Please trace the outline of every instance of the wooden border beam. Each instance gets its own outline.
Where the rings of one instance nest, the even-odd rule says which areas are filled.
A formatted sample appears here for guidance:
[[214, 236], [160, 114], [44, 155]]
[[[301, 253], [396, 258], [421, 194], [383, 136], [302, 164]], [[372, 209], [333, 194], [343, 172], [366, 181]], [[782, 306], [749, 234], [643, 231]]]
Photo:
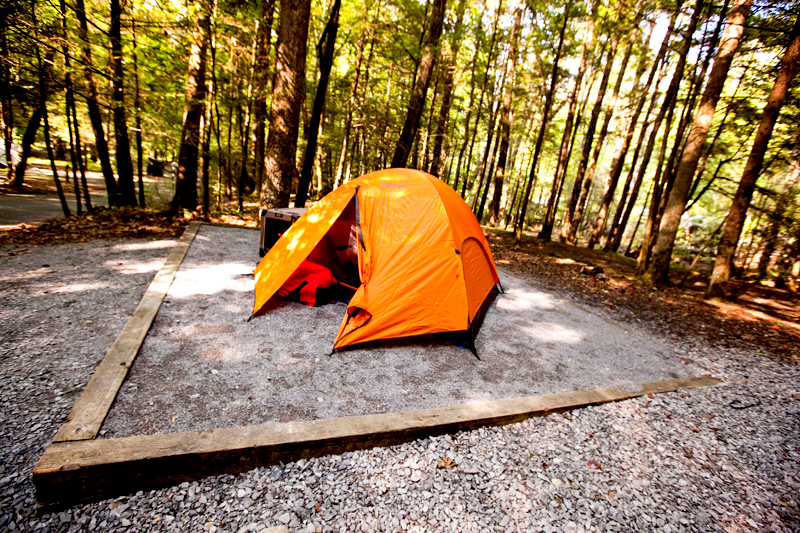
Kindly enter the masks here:
[[189, 225], [169, 254], [163, 266], [155, 276], [134, 312], [99, 365], [65, 421], [55, 436], [53, 442], [77, 441], [95, 438], [112, 405], [134, 359], [149, 330], [165, 296], [201, 224], [193, 220]]
[[425, 437], [492, 425], [502, 425], [549, 413], [646, 395], [718, 384], [721, 380], [708, 376], [645, 383], [639, 392], [629, 392], [617, 386], [565, 393], [486, 402], [414, 411], [180, 433], [52, 443], [33, 470], [33, 479], [40, 510], [51, 510], [76, 504], [226, 473], [237, 473], [271, 464], [396, 444]]

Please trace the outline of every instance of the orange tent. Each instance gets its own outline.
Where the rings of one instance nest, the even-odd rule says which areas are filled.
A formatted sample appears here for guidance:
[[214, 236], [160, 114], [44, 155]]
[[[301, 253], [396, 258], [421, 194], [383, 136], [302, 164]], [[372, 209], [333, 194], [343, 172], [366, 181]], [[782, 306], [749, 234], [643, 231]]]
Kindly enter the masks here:
[[339, 281], [357, 288], [349, 303], [334, 343], [334, 349], [369, 341], [434, 333], [452, 333], [475, 353], [474, 341], [486, 312], [498, 293], [499, 280], [490, 249], [478, 221], [462, 198], [449, 186], [432, 175], [409, 169], [388, 169], [367, 174], [349, 182], [327, 195], [291, 226], [263, 258], [255, 270], [255, 302], [253, 316], [257, 315], [305, 260], [328, 267]]

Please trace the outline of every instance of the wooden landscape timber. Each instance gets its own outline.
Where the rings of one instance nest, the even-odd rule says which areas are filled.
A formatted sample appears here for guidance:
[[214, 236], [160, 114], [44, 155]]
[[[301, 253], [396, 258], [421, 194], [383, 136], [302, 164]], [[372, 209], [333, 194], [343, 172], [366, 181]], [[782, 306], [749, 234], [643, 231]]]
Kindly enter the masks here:
[[99, 366], [54, 439], [34, 468], [33, 479], [39, 512], [46, 512], [78, 504], [216, 475], [237, 473], [273, 464], [401, 443], [421, 438], [494, 425], [503, 425], [550, 413], [647, 395], [719, 384], [721, 380], [708, 376], [679, 378], [642, 384], [640, 390], [632, 392], [617, 386], [556, 394], [493, 401], [413, 411], [198, 431], [173, 434], [135, 436], [111, 439], [96, 439], [98, 432], [139, 350], [182, 261], [200, 226], [199, 222], [192, 222], [171, 252], [131, 317]]
[[509, 424], [533, 417], [584, 406], [623, 400], [640, 396], [719, 384], [721, 380], [708, 376], [701, 376], [645, 383], [639, 392], [629, 392], [617, 386], [542, 396], [502, 400], [414, 411], [262, 425], [161, 435], [153, 435], [53, 443], [34, 468], [33, 477], [40, 511], [48, 511], [81, 503], [175, 484], [214, 475], [239, 473], [258, 467], [381, 446], [389, 446], [429, 436], [445, 434], [484, 426]]
[[98, 367], [64, 423], [54, 437], [53, 442], [74, 441], [95, 438], [149, 330], [165, 296], [200, 226], [199, 222], [191, 222], [171, 252], [145, 293], [136, 309]]

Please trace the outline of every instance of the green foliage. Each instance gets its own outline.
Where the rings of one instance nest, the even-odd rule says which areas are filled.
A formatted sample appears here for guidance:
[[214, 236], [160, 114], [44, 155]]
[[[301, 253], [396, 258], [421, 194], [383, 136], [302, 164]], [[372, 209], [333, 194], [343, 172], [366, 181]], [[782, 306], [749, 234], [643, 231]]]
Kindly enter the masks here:
[[[352, 177], [387, 165], [402, 125], [421, 54], [432, 2], [419, 0], [356, 0], [343, 3], [333, 69], [322, 123], [312, 192], [318, 195], [332, 188], [344, 140], [348, 103], [360, 57], [359, 80], [344, 163]], [[562, 59], [559, 63], [552, 117], [547, 126], [529, 214], [531, 224], [538, 224], [551, 186], [591, 5], [587, 0], [564, 3], [526, 0], [518, 63], [512, 89], [512, 148], [503, 206], [510, 210], [513, 193], [525, 188], [559, 35], [565, 16], [568, 23]], [[751, 145], [753, 128], [760, 116], [791, 27], [800, 12], [797, 2], [785, 1], [756, 4], [743, 43], [732, 68], [711, 130], [708, 162], [694, 192], [705, 191], [687, 214], [716, 225], [724, 218]], [[127, 106], [133, 106], [133, 60], [136, 55], [145, 157], [174, 160], [180, 140], [192, 30], [199, 2], [132, 0], [124, 5], [123, 30]], [[469, 181], [468, 199], [478, 195], [476, 173], [488, 134], [489, 115], [503, 91], [505, 63], [513, 17], [512, 0], [469, 2], [459, 36], [453, 35], [458, 1], [449, 2], [442, 45], [447, 51], [460, 44], [455, 63], [453, 99], [444, 146], [450, 183]], [[255, 43], [261, 10], [258, 0], [221, 0], [215, 7], [207, 79], [214, 92], [207, 102], [211, 108], [211, 185], [216, 196], [233, 193], [244, 160], [250, 175], [254, 173], [252, 128]], [[57, 2], [0, 0], [3, 39], [4, 92], [13, 112], [14, 136], [18, 141], [36, 104], [39, 71], [33, 53], [37, 45], [47, 59], [48, 104], [54, 136], [67, 139], [63, 88], [66, 69], [61, 47], [66, 45], [77, 95], [81, 137], [90, 144], [93, 136], [86, 114], [80, 44], [72, 1], [67, 3], [65, 40]], [[618, 75], [621, 54], [638, 8], [644, 15], [611, 125], [598, 165], [595, 186], [587, 211], [592, 217], [617, 142], [623, 134], [623, 119], [641, 96], [634, 88], [637, 65], [647, 77], [675, 1], [649, 1], [636, 5], [600, 1], [595, 13], [594, 62], [589, 65], [580, 93], [580, 102], [587, 102], [577, 131], [560, 204], [558, 221], [574, 177], [590, 109], [598, 90], [597, 73], [604, 67], [599, 51], [612, 34], [622, 38], [610, 80]], [[754, 203], [767, 211], [773, 208], [791, 160], [792, 138], [800, 112], [796, 80], [774, 133]], [[107, 2], [90, 0], [86, 3], [94, 68], [104, 114], [111, 100]], [[721, 18], [720, 3], [709, 3], [694, 38], [667, 147], [671, 151], [679, 121], [696, 73], [707, 52], [707, 41]], [[306, 102], [301, 119], [303, 138], [318, 82], [317, 48], [331, 6], [327, 0], [312, 0], [306, 75]], [[439, 65], [434, 73], [412, 158], [422, 168], [429, 164], [444, 80]], [[654, 179], [661, 143], [658, 139], [629, 226], [649, 204], [644, 194]], [[280, 10], [276, 2], [268, 71], [273, 69]], [[649, 91], [661, 98], [677, 59], [670, 52], [662, 85]], [[31, 4], [35, 7], [40, 30], [38, 40], [32, 30]], [[647, 140], [638, 127], [632, 148]], [[751, 218], [745, 238], [752, 238], [755, 218]], [[631, 153], [627, 155], [623, 176], [629, 172]], [[694, 3], [683, 3], [682, 10], [688, 15]], [[697, 242], [678, 242], [689, 250]], [[679, 17], [678, 33], [688, 17]], [[493, 35], [495, 20], [499, 15], [497, 35]]]

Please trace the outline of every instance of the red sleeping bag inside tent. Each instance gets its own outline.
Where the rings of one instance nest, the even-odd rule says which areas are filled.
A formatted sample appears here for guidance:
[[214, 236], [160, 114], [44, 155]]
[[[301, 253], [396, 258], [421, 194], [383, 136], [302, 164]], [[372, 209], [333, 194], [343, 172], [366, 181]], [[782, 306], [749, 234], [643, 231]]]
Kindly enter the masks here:
[[330, 303], [336, 300], [336, 295], [338, 287], [338, 283], [329, 269], [324, 266], [304, 260], [301, 264], [284, 284], [278, 292], [279, 297], [298, 302], [314, 307]]

